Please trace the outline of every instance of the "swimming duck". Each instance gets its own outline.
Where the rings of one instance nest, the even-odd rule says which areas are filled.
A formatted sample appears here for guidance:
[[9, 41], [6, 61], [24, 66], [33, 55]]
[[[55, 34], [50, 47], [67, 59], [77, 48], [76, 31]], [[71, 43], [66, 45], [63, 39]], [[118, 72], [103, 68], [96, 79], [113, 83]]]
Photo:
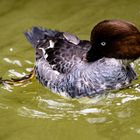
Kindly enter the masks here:
[[67, 97], [78, 98], [87, 96], [90, 97], [103, 93], [107, 90], [116, 89], [122, 88], [131, 83], [132, 80], [136, 79], [136, 74], [133, 69], [130, 63], [136, 59], [140, 56], [140, 32], [133, 24], [126, 21], [116, 20], [104, 20], [96, 25], [91, 32], [90, 41], [86, 40], [81, 40], [77, 37], [69, 33], [65, 32], [61, 32], [54, 30], [46, 29], [38, 27], [33, 27], [32, 30], [25, 32], [25, 36], [32, 45], [35, 50], [35, 56], [36, 60], [35, 65], [35, 74], [40, 83], [54, 92], [60, 95]]

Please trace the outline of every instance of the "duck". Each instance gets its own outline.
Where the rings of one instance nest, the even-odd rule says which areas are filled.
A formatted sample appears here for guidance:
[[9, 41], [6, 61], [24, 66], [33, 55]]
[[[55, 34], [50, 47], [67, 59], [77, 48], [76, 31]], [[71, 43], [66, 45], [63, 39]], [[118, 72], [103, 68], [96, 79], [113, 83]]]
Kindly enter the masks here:
[[90, 40], [81, 40], [76, 36], [67, 32], [63, 32], [55, 30], [48, 29], [40, 27], [33, 27], [29, 30], [24, 33], [27, 39], [31, 44], [35, 51], [35, 75], [39, 82], [53, 92], [64, 97], [72, 98], [91, 97], [102, 94], [106, 92], [111, 90], [115, 90], [123, 88], [130, 84], [131, 82], [137, 78], [137, 74], [135, 73], [134, 68], [132, 64], [134, 60], [138, 59], [140, 55], [140, 34], [139, 30], [135, 26], [135, 25], [127, 21], [119, 20], [104, 20], [95, 25], [91, 32]]

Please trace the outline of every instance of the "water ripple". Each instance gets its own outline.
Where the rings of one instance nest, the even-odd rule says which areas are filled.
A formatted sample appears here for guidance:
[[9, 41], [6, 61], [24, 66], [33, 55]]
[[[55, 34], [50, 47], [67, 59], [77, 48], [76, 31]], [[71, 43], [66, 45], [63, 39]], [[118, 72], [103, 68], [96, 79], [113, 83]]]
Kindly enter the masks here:
[[18, 65], [18, 66], [22, 67], [22, 65], [20, 61], [18, 60], [11, 60], [8, 58], [4, 58], [2, 59], [8, 63], [10, 63], [14, 65]]
[[48, 118], [47, 114], [43, 112], [32, 109], [30, 109], [26, 107], [22, 107], [17, 110], [17, 111], [20, 116], [32, 118]]
[[123, 104], [129, 101], [135, 101], [139, 99], [140, 99], [140, 97], [137, 97], [132, 95], [128, 97], [122, 99], [122, 102]]
[[105, 123], [107, 121], [106, 117], [102, 117], [98, 118], [89, 118], [85, 119], [88, 120], [86, 121], [92, 124], [95, 123]]
[[14, 76], [19, 77], [23, 77], [27, 74], [23, 72], [22, 74], [18, 72], [13, 69], [8, 70], [9, 72], [9, 77]]

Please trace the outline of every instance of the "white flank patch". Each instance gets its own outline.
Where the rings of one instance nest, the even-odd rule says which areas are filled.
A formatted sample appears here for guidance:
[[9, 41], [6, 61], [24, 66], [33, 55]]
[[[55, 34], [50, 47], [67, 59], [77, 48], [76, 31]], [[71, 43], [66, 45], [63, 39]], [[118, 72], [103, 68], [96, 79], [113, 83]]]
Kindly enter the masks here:
[[43, 57], [46, 59], [48, 57], [48, 53], [47, 55], [46, 52], [44, 48], [40, 48], [38, 49], [42, 50], [43, 54]]
[[55, 42], [54, 42], [51, 40], [49, 41], [50, 45], [47, 49], [50, 48], [54, 48]]
[[45, 54], [45, 49], [44, 48], [40, 48], [38, 49], [42, 50], [43, 54]]
[[60, 73], [59, 72], [55, 70], [54, 73], [54, 74], [59, 75]]

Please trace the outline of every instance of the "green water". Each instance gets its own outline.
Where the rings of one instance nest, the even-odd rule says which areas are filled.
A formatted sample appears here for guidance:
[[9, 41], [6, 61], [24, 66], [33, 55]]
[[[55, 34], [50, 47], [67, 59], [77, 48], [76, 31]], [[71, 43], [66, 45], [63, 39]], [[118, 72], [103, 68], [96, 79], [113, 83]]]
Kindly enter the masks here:
[[[136, 85], [140, 82], [140, 78], [134, 82], [135, 87], [119, 91], [91, 99], [86, 98], [77, 100], [65, 99], [50, 92], [39, 84], [36, 80], [34, 80], [26, 85], [19, 87], [6, 87], [0, 86], [0, 140], [98, 140], [140, 140], [140, 87]], [[23, 32], [34, 25], [38, 26], [42, 26], [50, 28], [69, 32], [77, 35], [82, 39], [89, 39], [90, 31], [95, 24], [104, 19], [122, 19], [130, 21], [136, 24], [140, 29], [140, 1], [136, 0], [120, 0], [116, 1], [108, 0], [69, 0], [71, 1], [60, 0], [0, 0], [0, 76], [7, 78], [19, 76], [29, 73], [28, 70], [34, 66], [34, 53], [33, 49], [24, 37]], [[139, 70], [140, 68], [140, 60], [138, 60], [134, 63], [136, 68], [137, 73], [140, 74]]]

